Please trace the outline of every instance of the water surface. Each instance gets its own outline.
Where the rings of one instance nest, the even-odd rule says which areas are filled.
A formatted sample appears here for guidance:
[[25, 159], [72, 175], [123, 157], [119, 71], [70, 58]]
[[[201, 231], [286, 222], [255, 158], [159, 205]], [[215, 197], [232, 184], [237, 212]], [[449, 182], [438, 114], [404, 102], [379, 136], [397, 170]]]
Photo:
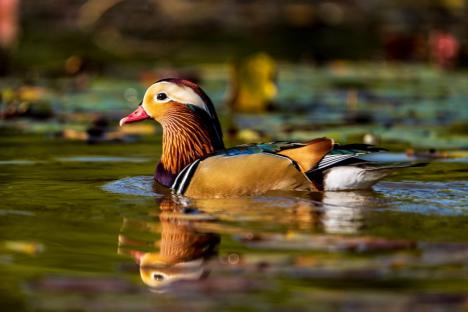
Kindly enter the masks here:
[[153, 188], [151, 176], [159, 151], [159, 143], [152, 139], [130, 144], [88, 145], [29, 135], [13, 135], [1, 137], [0, 182], [0, 273], [0, 306], [17, 310], [100, 310], [123, 311], [159, 309], [180, 310], [189, 306], [194, 310], [219, 309], [236, 310], [308, 310], [312, 307], [324, 311], [347, 310], [373, 310], [389, 304], [399, 310], [414, 308], [426, 311], [438, 308], [448, 311], [467, 308], [468, 278], [468, 250], [467, 169], [465, 160], [439, 161], [422, 168], [414, 168], [377, 185], [374, 190], [365, 192], [281, 193], [250, 198], [189, 200], [160, 193]]

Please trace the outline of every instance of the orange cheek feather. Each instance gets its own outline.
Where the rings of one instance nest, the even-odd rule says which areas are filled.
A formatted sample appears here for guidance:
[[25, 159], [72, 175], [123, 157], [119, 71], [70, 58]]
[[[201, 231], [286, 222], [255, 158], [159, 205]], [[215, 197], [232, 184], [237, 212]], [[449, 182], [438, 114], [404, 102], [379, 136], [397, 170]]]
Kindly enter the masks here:
[[182, 110], [184, 109], [185, 105], [179, 103], [174, 101], [170, 101], [168, 102], [155, 104], [155, 103], [148, 104], [144, 103], [144, 108], [148, 114], [149, 115], [155, 120], [159, 122], [164, 122], [165, 118], [172, 114]]

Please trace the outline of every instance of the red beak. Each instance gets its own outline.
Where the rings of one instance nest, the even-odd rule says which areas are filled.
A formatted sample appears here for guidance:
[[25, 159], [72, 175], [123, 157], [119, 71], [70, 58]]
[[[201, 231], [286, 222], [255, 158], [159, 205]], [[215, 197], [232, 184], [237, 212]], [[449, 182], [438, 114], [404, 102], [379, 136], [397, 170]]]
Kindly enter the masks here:
[[127, 116], [121, 119], [119, 124], [122, 126], [125, 124], [131, 123], [144, 120], [151, 118], [146, 112], [140, 104], [136, 110]]

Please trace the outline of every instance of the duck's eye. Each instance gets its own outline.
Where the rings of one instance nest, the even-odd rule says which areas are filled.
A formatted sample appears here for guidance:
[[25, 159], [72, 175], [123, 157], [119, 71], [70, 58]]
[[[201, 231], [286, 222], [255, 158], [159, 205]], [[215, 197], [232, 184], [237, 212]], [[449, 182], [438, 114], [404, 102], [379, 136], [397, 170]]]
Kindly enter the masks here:
[[152, 277], [153, 277], [153, 280], [158, 281], [162, 281], [164, 280], [164, 276], [162, 274], [154, 273]]
[[158, 93], [156, 97], [156, 98], [158, 101], [162, 101], [167, 99], [167, 95], [164, 93]]

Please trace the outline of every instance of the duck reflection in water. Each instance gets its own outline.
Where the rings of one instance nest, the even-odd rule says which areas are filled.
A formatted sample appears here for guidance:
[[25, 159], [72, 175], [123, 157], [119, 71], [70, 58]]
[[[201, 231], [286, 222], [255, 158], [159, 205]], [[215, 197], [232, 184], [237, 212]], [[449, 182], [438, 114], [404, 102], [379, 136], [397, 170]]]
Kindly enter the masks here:
[[[199, 214], [194, 214], [193, 210], [185, 207], [178, 201], [171, 198], [164, 198], [160, 203], [161, 212], [159, 214], [160, 228], [156, 230], [161, 234], [160, 241], [153, 244], [159, 251], [142, 252], [134, 249], [148, 246], [144, 242], [130, 239], [122, 234], [119, 235], [119, 254], [131, 254], [139, 266], [141, 279], [152, 291], [163, 292], [172, 284], [179, 281], [200, 280], [209, 274], [209, 260], [217, 255], [217, 248], [220, 242], [220, 235], [203, 231], [196, 229], [198, 225], [208, 221]], [[124, 229], [137, 225], [141, 231], [141, 224], [134, 223], [124, 220]], [[154, 223], [144, 223], [143, 228], [154, 232]]]
[[[315, 238], [315, 234], [358, 234], [364, 224], [366, 211], [382, 204], [374, 192], [326, 192], [309, 194], [279, 194], [257, 197], [198, 200], [191, 202], [186, 199], [169, 195], [157, 201], [160, 208], [158, 214], [159, 222], [142, 222], [124, 219], [124, 223], [119, 239], [119, 253], [132, 255], [138, 265], [142, 281], [155, 292], [166, 292], [174, 282], [199, 280], [208, 276], [211, 269], [218, 268], [218, 247], [220, 243], [220, 234], [244, 236], [251, 233], [267, 238], [272, 234], [271, 229], [276, 225], [279, 231], [284, 232], [285, 238], [290, 231], [296, 232], [309, 233], [311, 241]], [[212, 215], [224, 221], [249, 220], [255, 223], [259, 221], [268, 226], [265, 228], [228, 226], [214, 221]], [[135, 240], [131, 238], [132, 230], [139, 232], [140, 238], [143, 232], [149, 232], [153, 235], [160, 234], [160, 240], [149, 245], [140, 239]], [[149, 246], [154, 250], [145, 252], [141, 251]]]
[[384, 200], [378, 197], [378, 193], [371, 191], [340, 192], [288, 193], [278, 192], [265, 196], [222, 199], [205, 199], [196, 201], [196, 208], [229, 221], [246, 220], [256, 222], [260, 221], [268, 227], [276, 225], [289, 231], [335, 234], [359, 234], [365, 222], [366, 212], [385, 204]]
[[364, 224], [365, 218], [365, 211], [375, 208], [382, 204], [377, 199], [376, 193], [372, 191], [347, 191], [345, 192], [326, 192], [322, 194], [322, 209], [323, 213], [321, 217], [321, 223], [325, 232], [331, 234], [354, 234], [359, 233]]

